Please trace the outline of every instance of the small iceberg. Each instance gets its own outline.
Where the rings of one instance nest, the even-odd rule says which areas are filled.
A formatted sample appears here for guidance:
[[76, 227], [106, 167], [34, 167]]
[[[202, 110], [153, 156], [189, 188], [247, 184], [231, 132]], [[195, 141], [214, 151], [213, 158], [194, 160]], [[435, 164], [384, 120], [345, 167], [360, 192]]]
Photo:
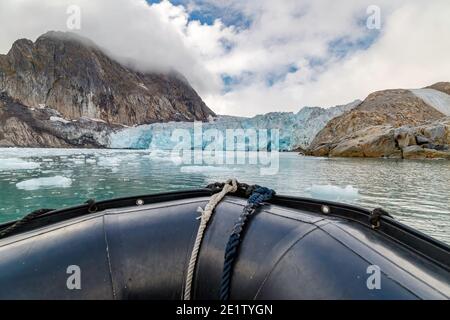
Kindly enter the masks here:
[[316, 198], [318, 199], [331, 201], [354, 200], [359, 197], [359, 193], [358, 189], [348, 185], [344, 188], [338, 186], [332, 185], [314, 185], [307, 189], [310, 193], [312, 198]]
[[29, 191], [33, 190], [37, 190], [43, 188], [65, 188], [70, 187], [72, 183], [72, 179], [66, 177], [60, 176], [53, 176], [55, 177], [36, 178], [28, 180], [23, 181], [16, 184], [16, 188]]
[[205, 173], [218, 172], [222, 172], [237, 171], [237, 169], [226, 167], [220, 166], [222, 167], [212, 166], [197, 166], [194, 165], [190, 166], [182, 166], [179, 170], [183, 173]]
[[5, 159], [0, 159], [0, 171], [9, 170], [19, 170], [36, 169], [40, 167], [40, 164], [36, 162], [30, 161], [26, 161], [19, 158], [9, 158]]
[[113, 167], [120, 166], [122, 159], [118, 158], [117, 156], [115, 157], [111, 157], [107, 156], [109, 157], [102, 157], [98, 158], [97, 164], [98, 166], [107, 167]]

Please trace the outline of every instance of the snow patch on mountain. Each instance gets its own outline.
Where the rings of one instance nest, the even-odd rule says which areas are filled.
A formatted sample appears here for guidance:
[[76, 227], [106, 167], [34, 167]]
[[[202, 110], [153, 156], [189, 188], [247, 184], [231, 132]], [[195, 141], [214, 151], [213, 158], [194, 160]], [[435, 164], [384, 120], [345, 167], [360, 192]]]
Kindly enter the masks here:
[[50, 121], [55, 122], [60, 122], [65, 124], [70, 123], [70, 121], [65, 119], [61, 117], [55, 116], [50, 116]]
[[440, 91], [433, 89], [426, 88], [422, 89], [415, 89], [409, 90], [414, 94], [425, 102], [447, 116], [450, 116], [450, 95]]

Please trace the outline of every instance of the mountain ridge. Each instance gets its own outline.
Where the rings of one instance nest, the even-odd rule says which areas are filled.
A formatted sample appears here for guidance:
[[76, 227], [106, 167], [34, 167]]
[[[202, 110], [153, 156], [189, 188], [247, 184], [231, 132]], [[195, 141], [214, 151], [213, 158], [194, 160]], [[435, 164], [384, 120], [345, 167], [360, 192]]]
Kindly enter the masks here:
[[[206, 105], [184, 77], [175, 71], [164, 73], [144, 73], [118, 63], [92, 41], [77, 34], [51, 31], [40, 36], [34, 42], [25, 38], [15, 41], [8, 53], [0, 56], [0, 146], [63, 147], [104, 147], [117, 146], [128, 148], [142, 144], [155, 133], [167, 145], [168, 133], [163, 131], [176, 127], [189, 128], [195, 120], [206, 122], [205, 126], [222, 129], [232, 128], [280, 129], [280, 150], [292, 151], [297, 149], [314, 156], [373, 157], [427, 157], [442, 156], [449, 148], [450, 130], [446, 116], [450, 116], [450, 82], [438, 82], [422, 89], [390, 89], [373, 92], [362, 101], [357, 100], [351, 103], [333, 108], [305, 107], [296, 113], [282, 112], [273, 112], [257, 115], [251, 118], [226, 116], [217, 117]], [[124, 134], [137, 134], [137, 142], [132, 146], [110, 141]], [[140, 128], [128, 130], [131, 125]]]
[[39, 36], [34, 43], [26, 38], [15, 41], [8, 53], [0, 57], [0, 91], [5, 91], [10, 96], [31, 107], [46, 105], [60, 112], [65, 118], [74, 119], [84, 116], [101, 119], [107, 122], [128, 125], [142, 124], [163, 121], [184, 121], [205, 120], [211, 115], [216, 115], [206, 105], [184, 77], [178, 73], [142, 73], [125, 66], [110, 58], [93, 42], [74, 33], [56, 32], [52, 31]]

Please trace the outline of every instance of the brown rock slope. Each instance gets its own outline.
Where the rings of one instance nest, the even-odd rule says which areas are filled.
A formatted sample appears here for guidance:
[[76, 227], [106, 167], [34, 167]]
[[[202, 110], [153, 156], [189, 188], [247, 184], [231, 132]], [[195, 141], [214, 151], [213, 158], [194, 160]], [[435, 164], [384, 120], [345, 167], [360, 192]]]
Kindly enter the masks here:
[[[419, 127], [423, 125], [434, 126], [442, 126], [446, 128], [447, 123], [432, 123], [446, 116], [427, 104], [408, 90], [397, 89], [399, 90], [386, 90], [372, 93], [357, 107], [331, 120], [316, 136], [307, 150], [307, 154], [317, 156], [348, 157], [393, 157], [398, 158], [405, 157], [401, 146], [402, 135], [407, 131], [411, 133], [406, 139], [410, 139], [406, 146], [413, 145], [417, 146], [415, 133], [420, 136]], [[436, 148], [446, 149], [445, 144], [441, 147]], [[442, 84], [438, 87], [446, 88]], [[434, 143], [430, 137], [430, 143]]]
[[174, 72], [167, 74], [137, 72], [128, 68], [109, 58], [92, 42], [73, 33], [50, 32], [41, 36], [34, 42], [25, 39], [17, 40], [7, 55], [0, 55], [0, 92], [4, 91], [13, 98], [30, 107], [46, 105], [60, 112], [65, 119], [77, 119], [83, 116], [102, 119], [108, 122], [129, 125], [168, 121], [182, 121], [205, 120], [213, 113], [182, 76]]
[[450, 95], [450, 82], [438, 82], [426, 88], [434, 89], [445, 93], [449, 95]]

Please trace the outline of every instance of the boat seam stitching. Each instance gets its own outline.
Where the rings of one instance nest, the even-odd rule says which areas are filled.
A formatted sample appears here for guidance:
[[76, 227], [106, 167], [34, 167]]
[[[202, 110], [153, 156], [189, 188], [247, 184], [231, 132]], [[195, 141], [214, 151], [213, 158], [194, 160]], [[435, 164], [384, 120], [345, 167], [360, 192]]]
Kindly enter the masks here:
[[111, 284], [113, 299], [116, 300], [116, 294], [114, 286], [114, 282], [112, 272], [111, 257], [110, 259], [109, 245], [107, 237], [106, 226], [105, 215], [103, 215], [103, 229], [104, 237], [106, 248], [106, 256], [108, 264], [109, 276], [111, 283]]

